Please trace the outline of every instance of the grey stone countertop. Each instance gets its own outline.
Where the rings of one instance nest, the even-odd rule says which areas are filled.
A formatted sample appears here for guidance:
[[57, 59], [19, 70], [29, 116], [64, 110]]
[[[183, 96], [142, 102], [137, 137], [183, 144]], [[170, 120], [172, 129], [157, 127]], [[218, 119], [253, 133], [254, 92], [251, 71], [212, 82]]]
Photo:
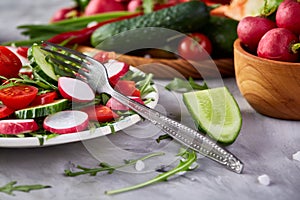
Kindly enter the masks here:
[[[34, 191], [28, 193], [16, 192], [14, 196], [0, 193], [0, 199], [7, 200], [51, 200], [55, 199], [60, 200], [135, 199], [188, 199], [200, 199], [204, 200], [229, 199], [239, 200], [254, 199], [295, 200], [300, 198], [300, 162], [292, 158], [293, 154], [300, 150], [300, 123], [296, 121], [279, 120], [260, 115], [253, 110], [241, 95], [233, 78], [227, 78], [222, 81], [229, 89], [236, 99], [240, 107], [243, 119], [243, 124], [240, 134], [235, 143], [226, 147], [245, 163], [243, 174], [236, 174], [225, 169], [218, 164], [200, 156], [197, 162], [200, 166], [195, 170], [173, 178], [168, 181], [159, 183], [137, 190], [113, 196], [104, 195], [104, 191], [128, 186], [139, 183], [157, 175], [154, 166], [170, 164], [176, 153], [177, 144], [173, 143], [164, 148], [153, 140], [160, 132], [147, 122], [141, 122], [134, 126], [103, 138], [97, 139], [99, 143], [79, 142], [39, 148], [0, 148], [0, 187], [11, 181], [17, 181], [19, 185], [38, 184], [50, 185], [52, 188]], [[0, 0], [1, 15], [0, 22], [0, 42], [23, 38], [15, 26], [31, 23], [47, 23], [54, 11], [63, 6], [72, 5], [72, 1], [48, 0]], [[152, 151], [168, 151], [169, 158], [160, 160], [155, 158], [144, 161], [146, 167], [141, 171], [129, 167], [125, 169], [116, 170], [113, 174], [99, 173], [95, 176], [85, 175], [74, 177], [67, 177], [63, 174], [65, 169], [74, 167], [72, 163], [95, 168], [101, 160], [110, 163], [121, 162], [125, 159], [136, 158], [142, 152], [150, 152]], [[166, 80], [155, 80], [159, 90], [160, 99], [156, 108], [161, 111], [190, 125], [192, 124], [191, 119], [182, 105], [180, 94], [169, 92], [162, 87], [170, 81]], [[266, 186], [259, 183], [258, 177], [264, 174], [268, 175], [270, 179], [270, 184]], [[106, 148], [104, 140], [111, 142], [112, 146]]]

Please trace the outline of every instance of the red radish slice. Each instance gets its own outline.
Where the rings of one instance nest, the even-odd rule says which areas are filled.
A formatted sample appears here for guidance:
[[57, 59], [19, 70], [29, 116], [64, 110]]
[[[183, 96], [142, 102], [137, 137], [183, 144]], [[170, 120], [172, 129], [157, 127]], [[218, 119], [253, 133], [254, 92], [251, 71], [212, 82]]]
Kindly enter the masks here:
[[26, 133], [38, 130], [39, 127], [38, 126], [36, 122], [32, 119], [19, 119], [17, 120], [1, 120], [0, 123], [0, 134], [15, 134], [13, 135], [19, 134]]
[[58, 88], [61, 95], [65, 98], [72, 101], [77, 102], [87, 102], [92, 101], [95, 97], [95, 95], [93, 91], [88, 84], [80, 80], [74, 78], [64, 77], [60, 77], [58, 80]]
[[85, 112], [74, 110], [69, 110], [67, 111], [61, 111], [54, 114], [46, 117], [43, 124], [44, 129], [51, 132], [59, 134], [64, 134], [78, 132], [86, 129], [88, 126], [89, 121], [88, 120], [88, 116]]
[[129, 65], [126, 63], [113, 60], [109, 60], [108, 62], [103, 65], [106, 67], [108, 75], [110, 82], [113, 86], [118, 82], [120, 78], [126, 74], [129, 70]]
[[[106, 106], [112, 109], [113, 110], [125, 111], [130, 110], [129, 108], [118, 101], [114, 98], [110, 98], [106, 104]], [[132, 96], [129, 97], [129, 98], [139, 103], [144, 105], [144, 103], [140, 97]]]

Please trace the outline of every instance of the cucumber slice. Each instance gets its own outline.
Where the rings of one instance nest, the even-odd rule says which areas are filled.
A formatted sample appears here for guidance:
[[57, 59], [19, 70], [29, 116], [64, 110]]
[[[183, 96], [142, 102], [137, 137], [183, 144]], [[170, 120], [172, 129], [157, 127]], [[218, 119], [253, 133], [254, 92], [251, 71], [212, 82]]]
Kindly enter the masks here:
[[53, 67], [47, 60], [47, 52], [43, 51], [39, 45], [35, 44], [29, 49], [28, 56], [28, 58], [32, 67], [34, 68], [35, 72], [48, 81], [53, 82], [57, 82], [58, 78], [58, 77], [55, 73]]
[[23, 109], [15, 111], [15, 114], [16, 118], [23, 119], [29, 119], [47, 116], [66, 109], [69, 107], [69, 101], [66, 99], [58, 99], [60, 100], [55, 100], [54, 102], [47, 104], [36, 106], [30, 107]]
[[242, 124], [242, 118], [239, 107], [233, 96], [231, 94], [226, 87], [221, 87], [217, 88], [185, 93], [183, 95], [183, 100], [197, 127], [201, 131], [207, 134], [213, 139], [217, 141], [226, 145], [232, 144], [236, 139], [240, 131]]

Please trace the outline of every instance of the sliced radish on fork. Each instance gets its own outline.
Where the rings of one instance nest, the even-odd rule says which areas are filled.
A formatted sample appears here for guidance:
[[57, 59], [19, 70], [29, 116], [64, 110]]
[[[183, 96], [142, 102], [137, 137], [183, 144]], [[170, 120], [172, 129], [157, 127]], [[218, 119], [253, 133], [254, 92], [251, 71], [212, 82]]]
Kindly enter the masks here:
[[126, 74], [129, 70], [129, 65], [126, 63], [114, 60], [110, 60], [106, 63], [104, 63], [104, 65], [106, 68], [108, 75], [110, 83], [114, 86], [119, 80], [120, 78]]
[[74, 78], [64, 77], [60, 77], [58, 80], [58, 89], [61, 95], [65, 98], [72, 101], [77, 102], [87, 102], [92, 101], [95, 97], [95, 95], [93, 91], [88, 84], [80, 80]]
[[85, 112], [80, 111], [76, 110], [67, 110], [69, 111], [64, 111], [58, 112], [52, 115], [47, 116], [44, 121], [43, 126], [45, 130], [55, 133], [60, 134], [64, 134], [78, 132], [86, 129], [87, 128], [89, 123], [88, 116]]

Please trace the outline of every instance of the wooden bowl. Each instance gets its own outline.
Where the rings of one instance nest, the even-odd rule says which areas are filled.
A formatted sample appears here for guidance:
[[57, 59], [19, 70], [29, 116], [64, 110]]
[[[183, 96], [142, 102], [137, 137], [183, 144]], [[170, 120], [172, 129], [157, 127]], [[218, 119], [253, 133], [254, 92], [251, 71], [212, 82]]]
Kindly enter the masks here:
[[283, 62], [260, 58], [245, 51], [243, 48], [239, 39], [237, 39], [234, 44], [234, 65], [237, 84], [242, 94], [252, 107], [258, 112], [264, 115], [276, 118], [292, 120], [300, 120], [300, 63]]
[[[119, 55], [114, 52], [110, 52], [109, 57], [112, 59], [116, 59], [120, 61], [125, 62], [133, 66], [146, 73], [152, 73], [156, 78], [167, 79], [171, 79], [175, 77], [184, 77], [186, 78], [191, 77], [195, 79], [202, 79], [203, 77], [210, 78], [214, 78], [219, 76], [219, 74], [216, 74], [216, 69], [211, 66], [212, 64], [211, 60], [200, 62], [188, 61], [181, 59], [154, 58], [147, 58], [138, 56], [126, 55]], [[234, 73], [233, 58], [219, 58], [212, 61], [214, 61], [213, 65], [217, 66], [218, 71], [222, 77], [234, 77]], [[76, 49], [82, 52], [93, 52], [95, 53], [101, 50], [99, 50], [85, 46], [80, 46]], [[199, 73], [199, 68], [200, 70], [202, 74]]]

